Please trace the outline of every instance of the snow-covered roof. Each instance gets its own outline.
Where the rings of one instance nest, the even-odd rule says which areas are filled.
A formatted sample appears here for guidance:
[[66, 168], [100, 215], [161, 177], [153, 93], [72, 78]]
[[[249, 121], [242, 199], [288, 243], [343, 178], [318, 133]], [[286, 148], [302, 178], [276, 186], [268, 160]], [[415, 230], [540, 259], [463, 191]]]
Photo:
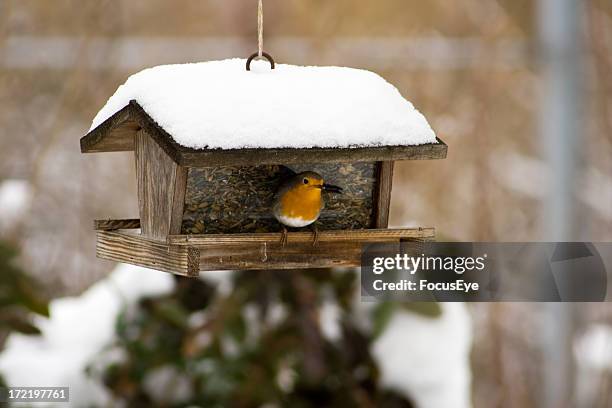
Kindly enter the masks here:
[[167, 65], [150, 68], [133, 75], [119, 88], [93, 120], [91, 131], [123, 108], [132, 100], [136, 100], [146, 113], [181, 146], [197, 149], [281, 148], [401, 146], [436, 143], [436, 136], [424, 116], [390, 84], [377, 74], [363, 70], [340, 67], [305, 67], [279, 64], [272, 71], [266, 61], [254, 61], [249, 72], [245, 68], [245, 59], [231, 59], [190, 64]]

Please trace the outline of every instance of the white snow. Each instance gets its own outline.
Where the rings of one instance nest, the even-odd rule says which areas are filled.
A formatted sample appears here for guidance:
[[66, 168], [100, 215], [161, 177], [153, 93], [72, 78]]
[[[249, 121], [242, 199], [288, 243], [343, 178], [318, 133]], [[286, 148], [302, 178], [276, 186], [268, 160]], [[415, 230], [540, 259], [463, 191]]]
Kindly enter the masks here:
[[587, 329], [583, 335], [577, 340], [574, 346], [574, 352], [579, 365], [597, 370], [610, 370], [612, 373], [612, 326], [601, 324], [591, 324]]
[[114, 325], [118, 314], [124, 305], [133, 302], [141, 296], [166, 293], [172, 289], [173, 283], [172, 275], [129, 265], [119, 265], [109, 277], [99, 282], [78, 297], [57, 299], [50, 303], [50, 319], [37, 318], [35, 323], [42, 331], [42, 336], [28, 336], [13, 334], [8, 338], [5, 349], [0, 355], [0, 372], [5, 378], [9, 386], [70, 386], [70, 401], [73, 406], [108, 405], [110, 397], [102, 385], [86, 376], [84, 369], [104, 347], [111, 343], [114, 335]]
[[135, 99], [145, 111], [181, 145], [193, 148], [219, 148], [223, 149], [293, 147], [291, 148], [414, 145], [436, 142], [435, 134], [423, 115], [390, 84], [377, 74], [364, 70], [341, 67], [306, 67], [280, 64], [272, 71], [266, 61], [253, 61], [251, 73], [245, 70], [245, 59], [231, 59], [190, 64], [166, 65], [146, 69], [132, 76], [119, 88], [93, 120], [91, 130]]
[[31, 186], [26, 180], [8, 179], [0, 183], [0, 232], [12, 228], [27, 211], [31, 202], [32, 196], [32, 190]]
[[601, 323], [587, 325], [583, 333], [574, 341], [574, 355], [576, 363], [576, 398], [580, 405], [578, 406], [594, 406], [601, 405], [602, 389], [602, 385], [607, 377], [612, 373], [612, 326]]
[[[79, 297], [58, 299], [51, 303], [51, 319], [37, 318], [35, 322], [43, 334], [39, 338], [12, 333], [7, 342], [5, 350], [0, 354], [0, 370], [10, 386], [69, 386], [71, 402], [73, 406], [112, 406], [112, 398], [99, 382], [86, 376], [84, 369], [104, 347], [112, 343], [116, 318], [123, 306], [131, 304], [142, 296], [168, 293], [174, 285], [171, 275], [128, 265], [120, 265], [109, 277], [97, 283]], [[470, 381], [469, 353], [471, 342], [471, 320], [464, 304], [442, 304], [443, 316], [431, 320], [408, 312], [397, 312], [372, 347], [372, 353], [381, 370], [383, 384], [399, 391], [415, 401], [418, 406], [424, 408], [450, 407], [465, 408], [470, 406]], [[323, 333], [330, 340], [336, 340], [340, 332], [340, 308], [328, 304], [322, 308], [320, 316]], [[149, 374], [145, 382], [148, 389], [167, 390], [169, 377], [175, 377], [170, 367], [164, 367]], [[211, 278], [220, 286], [229, 285], [231, 291], [230, 273], [206, 274], [207, 280]], [[273, 320], [281, 320], [288, 312], [280, 306], [272, 309]], [[354, 318], [366, 320], [371, 303], [361, 303], [363, 309]], [[183, 378], [179, 380], [177, 393], [182, 396], [189, 392]], [[173, 396], [168, 394], [165, 399], [172, 400]], [[356, 291], [355, 302], [360, 298]], [[105, 353], [105, 358], [113, 358]]]
[[183, 400], [190, 398], [192, 395], [192, 388], [190, 378], [184, 373], [179, 372], [177, 368], [170, 365], [164, 365], [149, 372], [145, 375], [144, 382], [144, 389], [149, 393], [159, 406], [167, 406], [173, 404], [178, 404]]
[[337, 341], [342, 337], [341, 318], [342, 310], [336, 303], [328, 302], [324, 302], [319, 311], [319, 322], [322, 335], [329, 341]]
[[465, 305], [460, 303], [440, 303], [444, 313], [439, 318], [426, 318], [407, 311], [396, 312], [389, 322], [387, 327], [373, 345], [371, 351], [381, 370], [381, 380], [383, 384], [404, 394], [415, 402], [417, 407], [426, 408], [471, 408], [471, 376], [469, 356], [472, 341], [470, 316]]

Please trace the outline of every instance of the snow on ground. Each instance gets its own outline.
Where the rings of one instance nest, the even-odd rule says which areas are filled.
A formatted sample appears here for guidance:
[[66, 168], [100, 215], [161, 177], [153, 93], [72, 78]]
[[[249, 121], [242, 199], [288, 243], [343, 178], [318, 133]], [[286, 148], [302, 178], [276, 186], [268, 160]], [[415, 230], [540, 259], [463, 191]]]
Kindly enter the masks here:
[[381, 370], [382, 383], [404, 394], [415, 402], [418, 408], [464, 408], [471, 407], [471, 376], [469, 356], [472, 341], [470, 316], [465, 305], [460, 303], [442, 303], [443, 314], [438, 318], [428, 318], [406, 311], [396, 312], [383, 332], [373, 345], [371, 351]]
[[25, 180], [8, 179], [0, 183], [0, 232], [4, 231], [11, 228], [26, 212], [31, 202], [32, 194], [32, 190], [30, 184]]
[[10, 386], [69, 386], [71, 406], [105, 405], [109, 404], [109, 396], [102, 385], [89, 379], [84, 372], [86, 365], [92, 361], [93, 357], [112, 341], [116, 317], [125, 304], [133, 302], [141, 296], [160, 294], [170, 291], [174, 285], [172, 275], [129, 265], [119, 265], [110, 276], [99, 282], [78, 297], [57, 299], [51, 302], [50, 309], [51, 319], [37, 318], [36, 325], [42, 330], [42, 336], [26, 336], [13, 333], [6, 342], [5, 349], [0, 355], [0, 372]]
[[227, 149], [248, 147], [259, 148], [290, 147], [298, 148], [319, 147], [346, 147], [392, 145], [414, 145], [436, 142], [435, 135], [424, 116], [391, 85], [378, 75], [369, 71], [342, 67], [306, 67], [280, 64], [272, 71], [266, 61], [253, 61], [251, 73], [245, 70], [245, 59], [232, 59], [191, 64], [167, 65], [150, 68], [133, 75], [119, 88], [93, 120], [91, 130], [135, 99], [145, 111], [181, 145], [194, 148], [218, 148]]
[[[78, 406], [94, 405], [99, 406], [112, 404], [110, 397], [102, 385], [86, 376], [83, 370], [103, 348], [112, 342], [116, 317], [122, 308], [143, 296], [166, 293], [173, 288], [172, 275], [128, 265], [119, 265], [109, 277], [99, 282], [78, 297], [53, 300], [50, 307], [51, 319], [37, 318], [36, 323], [43, 333], [39, 338], [14, 334], [9, 337], [5, 349], [0, 355], [0, 371], [10, 386], [70, 386], [71, 405]], [[452, 407], [461, 408], [470, 406], [470, 385], [469, 352], [471, 341], [471, 322], [464, 304], [442, 304], [444, 314], [440, 318], [428, 319], [409, 312], [398, 311], [372, 347], [373, 356], [380, 366], [383, 384], [397, 390], [412, 399], [422, 408]], [[332, 341], [339, 336], [339, 310], [332, 305], [325, 305], [321, 311], [321, 323], [325, 336]], [[207, 273], [206, 278], [223, 290], [231, 290], [230, 273]], [[369, 304], [362, 304], [364, 313], [357, 317], [365, 319]]]

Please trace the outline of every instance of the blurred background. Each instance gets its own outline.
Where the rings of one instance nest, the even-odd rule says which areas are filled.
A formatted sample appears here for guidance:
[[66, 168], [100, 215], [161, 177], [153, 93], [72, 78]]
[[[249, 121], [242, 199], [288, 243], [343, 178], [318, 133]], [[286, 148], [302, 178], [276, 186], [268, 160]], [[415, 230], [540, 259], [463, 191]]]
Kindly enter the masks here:
[[[0, 349], [0, 375], [8, 385], [70, 385], [75, 405], [176, 406], [248, 406], [597, 407], [612, 406], [612, 307], [607, 304], [554, 305], [521, 303], [418, 305], [362, 305], [354, 292], [358, 286], [355, 271], [320, 271], [289, 279], [274, 271], [246, 274], [208, 273], [199, 281], [183, 281], [162, 273], [96, 260], [92, 219], [136, 217], [137, 208], [133, 154], [80, 155], [79, 142], [99, 109], [130, 74], [154, 65], [243, 57], [256, 51], [256, 1], [148, 1], [0, 0]], [[373, 70], [389, 81], [426, 116], [436, 133], [450, 146], [447, 160], [397, 163], [391, 211], [391, 226], [436, 226], [439, 241], [612, 241], [612, 3], [608, 0], [484, 0], [432, 1], [265, 0], [265, 48], [280, 64], [348, 66]]]

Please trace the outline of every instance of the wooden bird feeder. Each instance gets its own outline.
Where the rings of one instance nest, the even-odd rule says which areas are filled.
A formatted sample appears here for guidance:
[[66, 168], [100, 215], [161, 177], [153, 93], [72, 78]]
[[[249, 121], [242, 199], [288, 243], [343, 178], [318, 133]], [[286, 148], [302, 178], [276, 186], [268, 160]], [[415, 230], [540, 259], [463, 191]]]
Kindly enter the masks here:
[[[350, 148], [253, 148], [228, 150], [216, 149], [192, 149], [179, 145], [136, 101], [132, 101], [80, 139], [82, 153], [134, 151], [138, 187], [139, 219], [95, 220], [97, 235], [97, 257], [104, 259], [137, 265], [191, 277], [208, 270], [223, 270], [317, 268], [360, 265], [362, 245], [367, 243], [434, 240], [434, 228], [387, 229], [394, 160], [442, 159], [446, 157], [447, 147], [443, 142], [422, 145]], [[319, 237], [317, 246], [312, 246], [312, 232], [308, 230], [289, 232], [287, 246], [280, 246], [281, 227], [271, 213], [273, 198], [280, 181], [283, 165], [295, 171], [313, 170], [322, 175], [326, 181], [344, 187], [344, 194], [328, 199], [318, 223]]]

